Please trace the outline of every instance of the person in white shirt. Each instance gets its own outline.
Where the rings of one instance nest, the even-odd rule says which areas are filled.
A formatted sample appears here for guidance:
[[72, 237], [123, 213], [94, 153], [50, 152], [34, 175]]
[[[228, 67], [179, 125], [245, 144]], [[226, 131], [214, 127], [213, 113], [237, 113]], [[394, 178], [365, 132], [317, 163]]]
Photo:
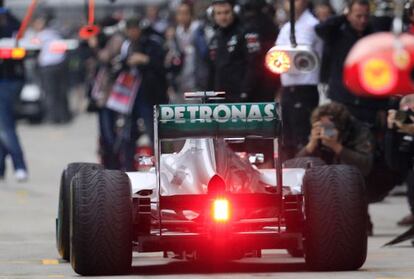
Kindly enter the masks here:
[[[283, 160], [293, 158], [299, 149], [306, 145], [310, 131], [310, 118], [311, 112], [319, 105], [319, 95], [317, 87], [319, 80], [319, 70], [315, 70], [309, 73], [294, 74], [286, 73], [281, 75], [281, 81], [282, 85], [281, 96], [282, 116], [284, 125], [283, 156]], [[311, 13], [308, 9], [308, 0], [295, 0], [295, 32], [297, 44], [310, 46], [320, 58], [323, 48], [323, 44], [319, 37], [315, 33], [314, 28], [319, 22]], [[291, 46], [290, 33], [291, 26], [289, 21], [282, 28], [276, 41], [276, 45], [281, 46]], [[289, 0], [284, 3], [289, 4]]]
[[41, 43], [41, 49], [38, 58], [38, 62], [43, 90], [45, 95], [46, 119], [48, 121], [57, 124], [61, 124], [69, 122], [71, 119], [71, 114], [69, 109], [68, 94], [67, 66], [66, 63], [66, 50], [57, 48], [55, 42], [62, 39], [59, 33], [54, 29], [48, 26], [52, 17], [47, 14], [41, 14], [33, 21], [33, 28], [36, 33], [36, 39]]
[[181, 95], [186, 92], [195, 91], [196, 89], [196, 77], [195, 72], [197, 54], [194, 43], [195, 39], [195, 34], [199, 26], [199, 22], [194, 20], [193, 19], [193, 9], [192, 5], [188, 2], [183, 1], [177, 8], [176, 13], [176, 19], [177, 23], [176, 34], [175, 36], [179, 47], [182, 52], [183, 52], [184, 56], [183, 66], [180, 73], [177, 77], [177, 94]]

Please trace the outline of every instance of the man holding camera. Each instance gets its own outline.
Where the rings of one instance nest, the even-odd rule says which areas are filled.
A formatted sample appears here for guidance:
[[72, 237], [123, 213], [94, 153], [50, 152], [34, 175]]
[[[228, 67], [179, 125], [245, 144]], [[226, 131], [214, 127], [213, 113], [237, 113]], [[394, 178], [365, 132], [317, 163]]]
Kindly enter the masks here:
[[375, 32], [376, 31], [373, 25], [370, 21], [370, 2], [367, 0], [352, 0], [348, 2], [347, 9], [343, 15], [334, 16], [325, 21], [316, 25], [315, 30], [319, 37], [323, 40], [325, 48], [332, 50], [328, 54], [330, 54], [322, 59], [330, 62], [324, 72], [329, 73], [327, 76], [329, 86], [328, 97], [332, 100], [344, 104], [354, 117], [359, 120], [374, 126], [381, 120], [385, 123], [385, 113], [388, 103], [387, 99], [376, 99], [372, 98], [358, 97], [351, 93], [343, 82], [343, 66], [346, 58], [352, 48], [358, 40]]
[[353, 117], [343, 104], [335, 103], [330, 103], [317, 108], [312, 112], [311, 121], [312, 128], [308, 143], [297, 155], [297, 157], [308, 157], [306, 156], [319, 157], [328, 164], [346, 164], [356, 166], [364, 176], [368, 175], [371, 170], [373, 159], [373, 152], [372, 136], [368, 127], [361, 123]]
[[[281, 110], [284, 125], [283, 154], [283, 161], [294, 157], [298, 150], [306, 144], [308, 134], [311, 128], [309, 125], [309, 119], [312, 112], [319, 104], [319, 94], [317, 86], [319, 82], [319, 70], [314, 70], [310, 72], [296, 73], [283, 73], [281, 76], [281, 82], [282, 86], [280, 94]], [[322, 53], [323, 43], [316, 34], [314, 28], [319, 22], [314, 16], [309, 9], [309, 0], [297, 0], [294, 7], [295, 13], [295, 35], [297, 44], [307, 46], [315, 52], [320, 57]], [[276, 41], [276, 46], [291, 46], [291, 25], [288, 21], [282, 27]], [[285, 1], [285, 7], [288, 12], [290, 10], [289, 1]]]
[[385, 156], [388, 164], [391, 169], [401, 172], [404, 176], [408, 174], [406, 181], [408, 185], [408, 200], [411, 213], [398, 222], [398, 225], [408, 226], [409, 225], [414, 225], [414, 174], [413, 169], [414, 147], [414, 94], [410, 94], [401, 99], [399, 106], [399, 110], [389, 110], [388, 113], [387, 123], [388, 129], [385, 136]]
[[[370, 182], [374, 157], [374, 150], [373, 137], [368, 126], [351, 115], [347, 108], [342, 104], [334, 102], [320, 106], [312, 112], [311, 121], [312, 128], [308, 143], [295, 157], [316, 157], [321, 158], [326, 164], [341, 164], [352, 165], [358, 168], [364, 177], [367, 188], [374, 188]], [[373, 202], [375, 198], [373, 194], [374, 190], [367, 189], [366, 197], [368, 202]], [[371, 221], [367, 222], [367, 235], [373, 235], [373, 225]]]

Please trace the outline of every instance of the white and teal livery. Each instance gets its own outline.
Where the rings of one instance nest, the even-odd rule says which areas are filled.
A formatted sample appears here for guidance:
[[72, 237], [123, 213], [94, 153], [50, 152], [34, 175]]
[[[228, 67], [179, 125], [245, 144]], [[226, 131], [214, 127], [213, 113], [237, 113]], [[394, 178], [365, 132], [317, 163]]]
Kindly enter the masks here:
[[277, 110], [278, 106], [276, 103], [237, 103], [227, 104], [222, 103], [218, 104], [191, 104], [163, 105], [159, 106], [157, 116], [159, 135], [162, 138], [191, 137], [222, 135], [223, 136], [237, 136], [246, 135], [266, 137], [272, 137], [276, 135], [280, 127], [280, 118]]

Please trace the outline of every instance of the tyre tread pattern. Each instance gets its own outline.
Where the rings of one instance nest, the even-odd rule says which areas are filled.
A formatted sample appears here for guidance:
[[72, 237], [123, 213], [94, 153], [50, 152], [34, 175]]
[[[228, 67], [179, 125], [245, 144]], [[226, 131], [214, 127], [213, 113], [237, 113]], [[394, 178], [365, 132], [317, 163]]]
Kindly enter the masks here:
[[94, 163], [70, 163], [65, 169], [62, 173], [61, 177], [59, 195], [58, 218], [58, 225], [56, 235], [57, 249], [63, 260], [70, 261], [70, 195], [70, 188], [71, 182], [74, 176], [82, 169], [88, 168], [93, 170], [98, 169], [103, 169], [102, 165]]
[[305, 227], [305, 261], [312, 270], [329, 271], [355, 270], [360, 268], [366, 260], [367, 250], [367, 235], [366, 231], [367, 219], [367, 204], [364, 192], [364, 181], [360, 172], [356, 167], [344, 165], [332, 165], [308, 169], [304, 178], [305, 200], [305, 212], [306, 216]]
[[125, 173], [119, 171], [101, 170], [96, 171], [82, 170], [75, 177], [73, 181], [72, 188], [71, 251], [71, 263], [76, 273], [83, 275], [114, 275], [128, 273], [131, 267], [132, 253], [132, 208], [131, 189], [128, 177]]

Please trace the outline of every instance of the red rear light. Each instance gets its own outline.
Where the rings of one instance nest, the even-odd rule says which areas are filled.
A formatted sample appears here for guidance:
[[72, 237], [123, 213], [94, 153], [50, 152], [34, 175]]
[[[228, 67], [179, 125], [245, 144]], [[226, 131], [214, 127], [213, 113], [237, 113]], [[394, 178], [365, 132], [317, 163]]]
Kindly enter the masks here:
[[273, 73], [278, 74], [280, 74], [288, 72], [291, 66], [291, 60], [288, 54], [284, 51], [273, 49], [271, 49], [267, 54], [265, 60], [265, 64], [268, 69]]
[[218, 198], [213, 201], [213, 209], [212, 207], [214, 221], [222, 223], [227, 222], [230, 218], [230, 204], [228, 200], [224, 198]]
[[6, 48], [4, 49], [0, 49], [0, 59], [4, 59], [5, 60], [10, 59], [19, 60], [23, 59], [26, 55], [26, 50], [23, 48]]

